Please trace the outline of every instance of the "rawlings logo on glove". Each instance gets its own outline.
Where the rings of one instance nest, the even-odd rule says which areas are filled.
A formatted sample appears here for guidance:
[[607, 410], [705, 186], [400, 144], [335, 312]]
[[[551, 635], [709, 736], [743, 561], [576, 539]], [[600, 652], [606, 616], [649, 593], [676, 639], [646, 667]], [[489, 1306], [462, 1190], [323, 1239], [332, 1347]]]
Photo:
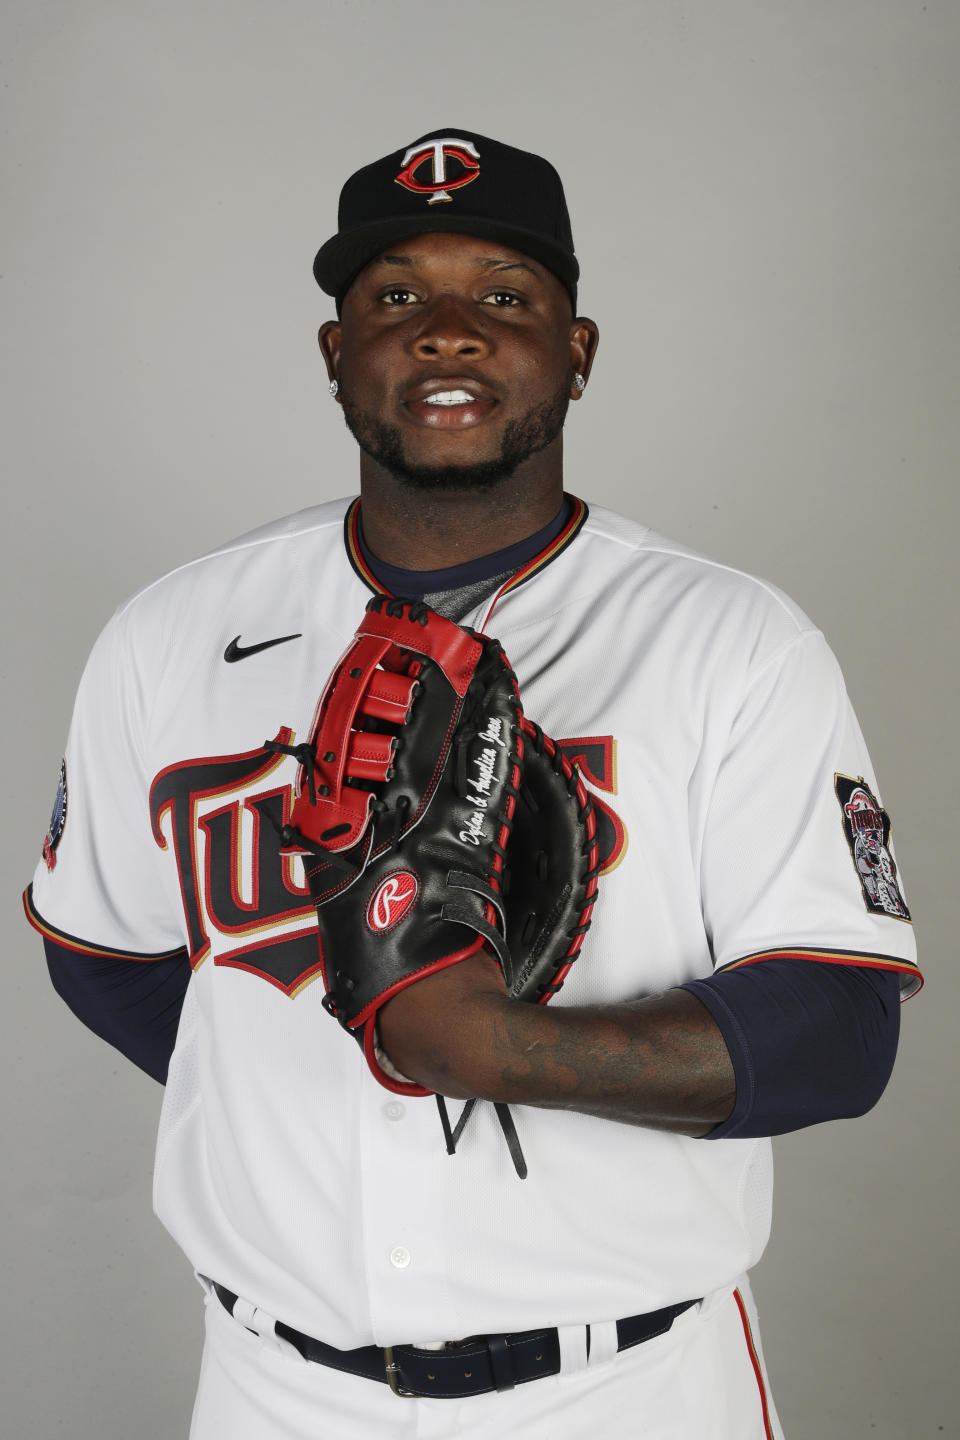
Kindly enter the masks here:
[[372, 895], [366, 914], [367, 926], [377, 932], [383, 932], [398, 924], [405, 917], [416, 900], [419, 892], [419, 883], [416, 876], [410, 871], [401, 871], [381, 882]]

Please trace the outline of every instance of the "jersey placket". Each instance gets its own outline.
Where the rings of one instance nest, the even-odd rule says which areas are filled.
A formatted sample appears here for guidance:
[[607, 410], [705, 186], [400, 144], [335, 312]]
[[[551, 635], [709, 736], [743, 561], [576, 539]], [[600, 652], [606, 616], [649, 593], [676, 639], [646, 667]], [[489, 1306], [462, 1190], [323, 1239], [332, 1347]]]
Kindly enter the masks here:
[[446, 1330], [455, 1327], [456, 1304], [449, 1282], [444, 1247], [445, 1211], [450, 1199], [447, 1168], [458, 1160], [447, 1155], [434, 1098], [392, 1095], [365, 1072], [359, 1106], [361, 1207], [369, 1312], [373, 1333], [381, 1343], [400, 1343], [425, 1336], [438, 1340], [456, 1338]]

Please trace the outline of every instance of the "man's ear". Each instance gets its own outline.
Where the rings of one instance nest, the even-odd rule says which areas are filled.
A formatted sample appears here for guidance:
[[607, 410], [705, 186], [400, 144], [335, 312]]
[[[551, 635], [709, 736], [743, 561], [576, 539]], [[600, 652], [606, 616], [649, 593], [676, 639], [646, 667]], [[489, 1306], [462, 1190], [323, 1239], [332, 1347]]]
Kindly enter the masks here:
[[318, 332], [318, 341], [325, 363], [329, 380], [339, 382], [340, 354], [341, 344], [341, 327], [338, 321], [328, 321], [321, 326]]
[[570, 334], [570, 355], [573, 372], [583, 377], [583, 386], [571, 385], [571, 399], [581, 398], [586, 382], [589, 378], [599, 340], [599, 330], [595, 322], [586, 317], [576, 317], [572, 324]]

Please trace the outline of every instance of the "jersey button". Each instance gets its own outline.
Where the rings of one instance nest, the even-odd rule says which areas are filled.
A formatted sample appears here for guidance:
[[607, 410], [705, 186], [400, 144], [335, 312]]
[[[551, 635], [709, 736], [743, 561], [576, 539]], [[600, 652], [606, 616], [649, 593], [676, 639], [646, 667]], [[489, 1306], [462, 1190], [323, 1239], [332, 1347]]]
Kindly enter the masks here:
[[409, 1266], [411, 1259], [410, 1251], [406, 1247], [401, 1245], [397, 1245], [390, 1251], [390, 1261], [393, 1266], [398, 1269], [403, 1269]]
[[403, 1118], [405, 1114], [405, 1107], [400, 1101], [391, 1101], [383, 1106], [383, 1113], [386, 1118], [392, 1121], [397, 1121]]

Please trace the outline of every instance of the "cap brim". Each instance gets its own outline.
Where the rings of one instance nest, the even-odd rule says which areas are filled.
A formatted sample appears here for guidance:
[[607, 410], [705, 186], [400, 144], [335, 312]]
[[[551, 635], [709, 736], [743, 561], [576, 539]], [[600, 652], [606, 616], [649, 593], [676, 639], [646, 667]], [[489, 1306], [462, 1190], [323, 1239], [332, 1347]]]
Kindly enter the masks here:
[[477, 217], [434, 214], [422, 217], [403, 217], [375, 222], [332, 237], [317, 253], [313, 268], [315, 279], [323, 291], [339, 300], [366, 265], [395, 241], [419, 234], [442, 232], [459, 233], [497, 241], [537, 260], [550, 270], [573, 295], [579, 275], [579, 263], [569, 252], [552, 244], [541, 235], [524, 229]]

